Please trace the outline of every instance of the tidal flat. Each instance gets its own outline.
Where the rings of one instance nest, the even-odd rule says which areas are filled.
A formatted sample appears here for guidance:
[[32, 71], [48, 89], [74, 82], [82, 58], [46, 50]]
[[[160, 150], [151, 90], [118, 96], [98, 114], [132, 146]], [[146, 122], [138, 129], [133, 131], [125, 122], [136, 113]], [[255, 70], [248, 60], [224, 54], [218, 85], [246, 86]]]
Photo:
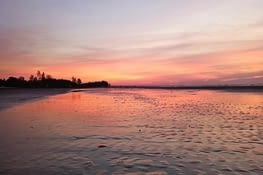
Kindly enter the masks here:
[[[45, 97], [13, 104], [9, 97], [1, 93], [0, 124], [0, 174], [11, 175], [33, 175], [37, 174], [41, 175], [66, 174], [72, 175], [113, 174], [132, 174], [161, 175], [165, 174], [212, 175], [217, 174], [234, 175], [256, 175], [263, 174], [263, 92], [243, 92], [203, 90], [169, 90], [147, 89], [129, 89], [108, 88], [104, 89], [90, 89], [53, 93], [51, 89]], [[21, 97], [15, 93], [11, 96], [15, 101]]]

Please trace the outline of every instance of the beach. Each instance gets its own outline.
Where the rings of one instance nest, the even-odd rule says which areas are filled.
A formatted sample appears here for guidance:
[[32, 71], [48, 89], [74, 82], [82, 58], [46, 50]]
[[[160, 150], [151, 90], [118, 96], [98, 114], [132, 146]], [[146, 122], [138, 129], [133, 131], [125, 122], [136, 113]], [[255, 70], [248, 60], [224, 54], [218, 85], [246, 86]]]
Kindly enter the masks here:
[[263, 92], [243, 92], [204, 90], [138, 89], [101, 88], [71, 91], [60, 89], [54, 90], [50, 89], [22, 90], [13, 91], [9, 89], [1, 92], [0, 115], [0, 174], [10, 175], [35, 174], [44, 175], [63, 174], [81, 174], [85, 175], [94, 174], [144, 174], [149, 175], [178, 174], [201, 175], [205, 174], [210, 175], [219, 174], [232, 175], [236, 174], [245, 175], [249, 174], [258, 175], [263, 173]]
[[51, 95], [57, 95], [55, 94], [65, 93], [69, 91], [70, 91], [70, 89], [64, 88], [50, 88], [52, 89], [46, 88], [34, 88], [36, 89], [28, 88], [1, 88], [0, 86], [0, 110], [5, 108], [10, 107], [27, 102], [36, 100], [47, 97]]

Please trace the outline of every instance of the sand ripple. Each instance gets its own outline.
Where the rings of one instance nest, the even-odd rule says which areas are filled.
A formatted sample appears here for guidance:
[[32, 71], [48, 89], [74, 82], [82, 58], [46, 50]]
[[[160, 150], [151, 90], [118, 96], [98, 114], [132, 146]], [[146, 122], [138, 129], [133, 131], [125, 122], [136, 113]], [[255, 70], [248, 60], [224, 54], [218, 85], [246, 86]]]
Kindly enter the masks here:
[[126, 90], [112, 89], [106, 91], [102, 89], [67, 93], [0, 111], [0, 174], [130, 174], [162, 175], [171, 174], [263, 174], [263, 158], [263, 94], [246, 92], [242, 93], [215, 91], [186, 91], [164, 90]]

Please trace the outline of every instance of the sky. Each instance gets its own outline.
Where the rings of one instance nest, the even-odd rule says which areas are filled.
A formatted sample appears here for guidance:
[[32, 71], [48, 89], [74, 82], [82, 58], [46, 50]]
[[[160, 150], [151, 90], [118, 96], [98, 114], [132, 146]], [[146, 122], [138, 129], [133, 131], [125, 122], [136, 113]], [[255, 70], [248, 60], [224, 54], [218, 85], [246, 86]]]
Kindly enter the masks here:
[[113, 85], [145, 85], [168, 86], [195, 85], [236, 85], [263, 84], [263, 0], [141, 0], [0, 0], [0, 78], [6, 78], [10, 76], [24, 76], [27, 80], [31, 74], [35, 74], [39, 70], [58, 78], [69, 79], [73, 76], [81, 78], [83, 82], [102, 80], [107, 80]]

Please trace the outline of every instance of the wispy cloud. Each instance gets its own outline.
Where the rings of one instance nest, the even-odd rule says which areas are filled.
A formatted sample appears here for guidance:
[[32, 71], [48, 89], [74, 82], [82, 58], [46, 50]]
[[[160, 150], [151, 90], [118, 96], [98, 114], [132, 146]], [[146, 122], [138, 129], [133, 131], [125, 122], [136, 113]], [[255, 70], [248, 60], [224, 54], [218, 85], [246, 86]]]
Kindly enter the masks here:
[[[74, 75], [80, 77], [85, 81], [101, 79], [107, 79], [113, 84], [165, 84], [169, 85], [230, 83], [260, 83], [262, 76], [263, 54], [262, 11], [259, 7], [262, 2], [256, 0], [250, 3], [244, 1], [236, 3], [235, 1], [222, 1], [216, 6], [209, 1], [201, 2], [194, 1], [190, 2], [172, 1], [168, 3], [163, 1], [157, 1], [144, 6], [140, 1], [132, 2], [130, 7], [126, 6], [116, 10], [114, 6], [108, 6], [104, 4], [85, 2], [86, 7], [79, 3], [74, 4], [74, 9], [70, 2], [53, 6], [50, 2], [38, 1], [33, 4], [36, 9], [30, 10], [28, 4], [10, 2], [0, 3], [0, 21], [0, 77], [6, 77], [10, 75], [23, 75], [27, 77], [31, 73], [40, 69], [60, 78], [69, 78]], [[115, 3], [119, 7], [123, 3]], [[140, 11], [133, 12], [139, 7]], [[18, 10], [14, 11], [14, 5]]]

